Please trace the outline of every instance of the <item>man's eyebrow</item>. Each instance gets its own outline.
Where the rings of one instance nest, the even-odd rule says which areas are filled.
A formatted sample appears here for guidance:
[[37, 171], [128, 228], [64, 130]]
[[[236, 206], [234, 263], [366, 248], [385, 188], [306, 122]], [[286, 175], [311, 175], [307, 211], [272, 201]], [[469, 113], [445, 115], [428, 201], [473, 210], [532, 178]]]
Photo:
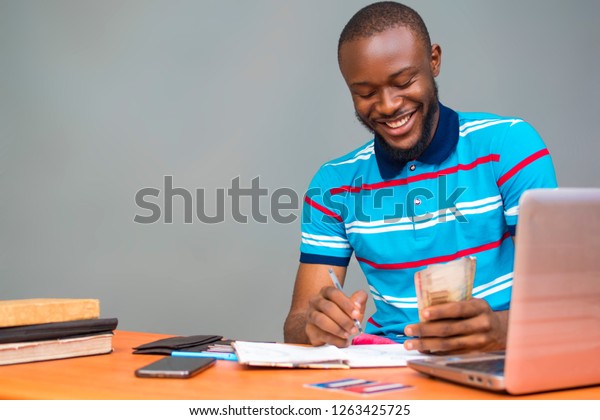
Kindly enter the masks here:
[[[406, 72], [414, 71], [419, 69], [415, 66], [408, 66], [403, 68], [388, 76], [388, 79], [394, 79], [399, 76]], [[372, 83], [365, 81], [361, 81], [359, 82], [355, 82], [350, 85], [352, 87], [367, 86], [371, 86]]]

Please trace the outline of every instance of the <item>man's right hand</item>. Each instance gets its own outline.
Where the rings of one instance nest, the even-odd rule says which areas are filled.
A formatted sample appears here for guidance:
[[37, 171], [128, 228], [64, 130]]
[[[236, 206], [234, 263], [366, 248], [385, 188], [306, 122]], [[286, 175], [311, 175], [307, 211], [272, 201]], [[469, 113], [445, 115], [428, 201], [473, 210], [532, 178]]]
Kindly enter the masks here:
[[342, 284], [345, 278], [346, 267], [331, 267], [326, 265], [301, 263], [297, 274], [291, 308], [285, 323], [284, 330], [285, 342], [317, 345], [330, 344], [340, 347], [348, 346], [350, 342], [349, 337], [358, 332], [353, 320], [362, 321], [368, 295], [363, 291], [358, 291], [349, 297], [333, 286], [327, 269], [332, 268]]
[[361, 290], [357, 291], [351, 297], [346, 296], [343, 292], [332, 286], [327, 286], [322, 288], [318, 294], [310, 299], [307, 314], [307, 321], [305, 330], [310, 344], [315, 345], [332, 344], [338, 347], [345, 347], [349, 345], [351, 336], [359, 333], [358, 329], [355, 324], [354, 320], [362, 321], [367, 298], [366, 293]]

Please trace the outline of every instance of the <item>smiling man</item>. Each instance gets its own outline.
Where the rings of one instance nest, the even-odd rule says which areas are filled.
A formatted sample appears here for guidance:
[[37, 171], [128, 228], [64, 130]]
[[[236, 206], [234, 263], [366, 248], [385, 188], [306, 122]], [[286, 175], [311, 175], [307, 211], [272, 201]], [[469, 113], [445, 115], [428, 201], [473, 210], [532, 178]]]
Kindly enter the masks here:
[[[556, 188], [556, 179], [550, 155], [536, 131], [522, 119], [483, 113], [459, 113], [439, 103], [435, 79], [440, 73], [442, 54], [440, 46], [431, 43], [427, 29], [420, 16], [411, 8], [395, 2], [381, 2], [365, 7], [355, 14], [342, 31], [338, 46], [338, 59], [341, 72], [349, 89], [358, 119], [375, 136], [363, 146], [322, 166], [313, 179], [305, 198], [303, 213], [301, 255], [291, 308], [284, 327], [285, 340], [289, 342], [346, 346], [357, 331], [355, 320], [362, 321], [367, 333], [425, 352], [450, 352], [504, 349], [511, 290], [514, 246], [511, 236], [515, 234], [518, 216], [518, 199], [527, 188]], [[425, 322], [419, 322], [413, 274], [433, 263], [447, 262], [469, 255], [478, 259], [472, 300], [443, 304], [424, 309]], [[333, 286], [327, 270], [333, 269], [343, 284], [348, 264], [353, 252], [365, 275], [377, 311], [367, 321], [363, 320], [367, 294], [362, 290], [348, 296]]]

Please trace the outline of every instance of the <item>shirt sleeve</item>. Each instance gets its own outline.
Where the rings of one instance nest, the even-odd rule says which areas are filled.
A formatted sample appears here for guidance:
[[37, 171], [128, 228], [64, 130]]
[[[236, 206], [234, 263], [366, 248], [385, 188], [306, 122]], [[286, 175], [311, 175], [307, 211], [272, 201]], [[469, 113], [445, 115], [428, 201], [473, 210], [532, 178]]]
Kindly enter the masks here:
[[519, 207], [519, 200], [523, 192], [529, 189], [542, 188], [556, 188], [557, 184], [555, 172], [551, 157], [547, 148], [540, 136], [530, 124], [521, 120], [515, 120], [507, 130], [506, 134], [497, 145], [500, 156], [495, 168], [496, 179], [503, 201], [505, 219], [510, 232], [514, 235], [518, 219]]
[[301, 227], [302, 233], [300, 252], [300, 262], [304, 263], [323, 264], [339, 266], [348, 266], [353, 250], [347, 238], [343, 221], [344, 211], [342, 196], [337, 196], [331, 193], [331, 180], [337, 178], [329, 167], [323, 166], [314, 177], [304, 198]]

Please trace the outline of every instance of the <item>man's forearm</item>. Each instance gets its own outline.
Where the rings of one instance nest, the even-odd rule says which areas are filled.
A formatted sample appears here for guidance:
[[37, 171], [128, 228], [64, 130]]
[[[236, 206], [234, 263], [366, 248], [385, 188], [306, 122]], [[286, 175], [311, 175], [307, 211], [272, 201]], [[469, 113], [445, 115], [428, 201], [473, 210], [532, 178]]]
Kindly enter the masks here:
[[303, 313], [298, 313], [294, 314], [289, 314], [284, 324], [284, 340], [286, 343], [307, 344], [309, 343], [309, 341], [305, 331], [306, 325], [306, 315]]

